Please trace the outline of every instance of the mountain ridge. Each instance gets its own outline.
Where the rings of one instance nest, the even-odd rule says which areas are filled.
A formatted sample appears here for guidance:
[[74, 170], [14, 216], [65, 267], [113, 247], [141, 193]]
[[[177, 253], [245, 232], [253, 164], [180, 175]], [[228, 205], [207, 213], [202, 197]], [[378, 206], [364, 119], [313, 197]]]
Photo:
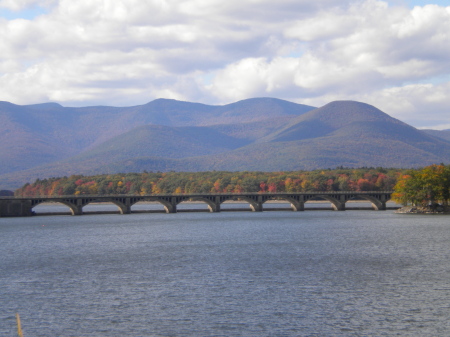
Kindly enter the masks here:
[[[0, 157], [9, 158], [7, 163], [0, 165], [0, 174], [31, 168], [46, 164], [50, 161], [57, 161], [69, 158], [99, 145], [136, 127], [150, 124], [176, 127], [183, 126], [194, 126], [230, 123], [239, 123], [261, 121], [273, 118], [273, 111], [276, 107], [276, 116], [283, 118], [289, 118], [313, 109], [313, 107], [270, 98], [255, 98], [221, 106], [216, 106], [165, 99], [157, 99], [146, 104], [129, 107], [119, 107], [97, 106], [75, 108], [62, 106], [56, 103], [47, 103], [22, 106], [7, 102], [0, 102], [0, 134], [4, 145], [0, 150]], [[41, 148], [29, 145], [33, 139], [40, 139]], [[258, 110], [258, 115], [250, 112]]]
[[[216, 106], [162, 99], [150, 102], [145, 105], [128, 108], [107, 108], [101, 107], [65, 108], [56, 104], [27, 106], [23, 109], [15, 107], [3, 115], [0, 103], [0, 114], [24, 136], [31, 134], [17, 128], [19, 124], [11, 122], [14, 108], [23, 115], [33, 111], [30, 115], [40, 120], [32, 134], [35, 139], [41, 139], [33, 149], [37, 151], [40, 146], [55, 152], [47, 161], [28, 168], [18, 168], [0, 175], [1, 189], [17, 187], [26, 182], [39, 178], [77, 174], [90, 174], [150, 171], [187, 171], [224, 170], [291, 171], [339, 167], [374, 167], [413, 168], [435, 163], [450, 163], [450, 141], [429, 132], [419, 130], [385, 113], [370, 104], [353, 101], [335, 101], [316, 108], [271, 98], [254, 98], [222, 106]], [[75, 127], [67, 135], [73, 137], [72, 142], [59, 144], [51, 141], [51, 135], [38, 133], [54, 114], [54, 111], [66, 111], [55, 123], [84, 121], [85, 128]], [[70, 155], [58, 159], [56, 151], [63, 151], [67, 148]], [[102, 123], [97, 122], [102, 117], [108, 119]], [[164, 124], [172, 124], [180, 116], [176, 126]], [[146, 123], [159, 120], [162, 124]], [[159, 111], [162, 116], [154, 115]]]

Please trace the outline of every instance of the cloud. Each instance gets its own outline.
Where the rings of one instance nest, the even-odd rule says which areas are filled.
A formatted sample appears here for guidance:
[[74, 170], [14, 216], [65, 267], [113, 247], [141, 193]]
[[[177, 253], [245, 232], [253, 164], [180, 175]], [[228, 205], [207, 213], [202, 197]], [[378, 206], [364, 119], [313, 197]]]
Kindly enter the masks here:
[[401, 87], [390, 88], [378, 91], [366, 98], [366, 101], [377, 106], [387, 112], [391, 111], [393, 116], [403, 121], [408, 120], [411, 124], [425, 127], [442, 129], [445, 124], [449, 125], [450, 105], [450, 97], [448, 94], [450, 91], [450, 82], [435, 85], [431, 84], [414, 84]]
[[[375, 1], [353, 4], [346, 10], [340, 9], [320, 12], [312, 19], [297, 21], [283, 32], [288, 38], [309, 42], [306, 51], [294, 61], [290, 58], [267, 60], [256, 59], [236, 62], [224, 68], [213, 82], [212, 91], [217, 97], [224, 94], [228, 98], [240, 99], [243, 93], [261, 96], [270, 94], [276, 74], [286, 74], [283, 78], [275, 81], [279, 96], [301, 102], [316, 105], [324, 104], [334, 99], [356, 99], [382, 105], [386, 112], [418, 125], [436, 125], [443, 120], [449, 122], [448, 107], [450, 103], [445, 94], [448, 84], [434, 85], [434, 83], [410, 85], [413, 81], [425, 82], [443, 74], [449, 74], [450, 66], [450, 8], [444, 8], [434, 5], [410, 9], [399, 7], [392, 9], [384, 3]], [[432, 119], [427, 111], [432, 110]]]
[[257, 96], [271, 96], [307, 104], [319, 105], [333, 99], [356, 99], [382, 107], [384, 111], [420, 126], [427, 124], [442, 125], [450, 123], [450, 116], [446, 115], [448, 82], [435, 80], [450, 75], [450, 8], [434, 5], [410, 8], [375, 0], [336, 1], [281, 0], [276, 2], [265, 0], [187, 0], [182, 2], [173, 0], [82, 0], [16, 1], [0, 0], [0, 7], [21, 10], [44, 4], [50, 11], [31, 20], [0, 20], [0, 99], [20, 104], [55, 101], [68, 105], [103, 104], [120, 105], [140, 104], [159, 97], [165, 97], [216, 104]]
[[227, 100], [237, 100], [255, 96], [262, 92], [276, 95], [276, 91], [280, 88], [286, 89], [286, 87], [293, 85], [291, 73], [295, 69], [297, 61], [295, 59], [277, 58], [270, 62], [263, 58], [247, 58], [229, 66], [217, 73], [212, 84], [209, 88], [216, 96]]

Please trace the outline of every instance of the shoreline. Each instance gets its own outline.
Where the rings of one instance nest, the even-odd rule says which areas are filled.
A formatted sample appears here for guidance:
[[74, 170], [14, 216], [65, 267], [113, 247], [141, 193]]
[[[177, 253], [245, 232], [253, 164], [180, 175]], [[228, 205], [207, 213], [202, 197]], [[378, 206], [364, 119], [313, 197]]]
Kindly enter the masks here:
[[440, 215], [450, 215], [450, 207], [438, 206], [434, 208], [432, 208], [428, 206], [425, 207], [421, 206], [405, 206], [396, 210], [395, 213], [400, 214], [419, 214]]

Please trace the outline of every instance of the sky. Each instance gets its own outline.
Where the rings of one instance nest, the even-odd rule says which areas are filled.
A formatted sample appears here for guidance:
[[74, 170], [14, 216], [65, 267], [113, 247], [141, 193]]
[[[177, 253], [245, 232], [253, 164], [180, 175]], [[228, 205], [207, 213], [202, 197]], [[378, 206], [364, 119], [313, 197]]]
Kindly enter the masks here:
[[272, 97], [319, 107], [335, 100], [354, 100], [371, 104], [388, 114], [418, 128], [450, 129], [450, 0], [423, 1], [419, 0], [226, 0], [0, 0], [0, 100], [22, 105], [49, 102], [56, 102], [66, 106], [86, 106], [93, 105], [130, 106], [144, 104], [158, 98], [166, 98], [217, 105], [226, 104], [253, 97]]

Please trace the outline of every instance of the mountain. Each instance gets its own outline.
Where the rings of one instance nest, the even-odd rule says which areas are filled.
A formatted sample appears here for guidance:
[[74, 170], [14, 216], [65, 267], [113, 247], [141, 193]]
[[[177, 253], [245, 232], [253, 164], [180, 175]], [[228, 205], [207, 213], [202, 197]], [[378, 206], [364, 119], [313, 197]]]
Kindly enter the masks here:
[[158, 125], [146, 125], [134, 129], [123, 134], [106, 141], [103, 143], [65, 161], [75, 164], [81, 162], [94, 159], [103, 165], [107, 163], [132, 158], [155, 156], [170, 158], [179, 158], [220, 153], [238, 148], [246, 145], [250, 142], [244, 140], [232, 137], [218, 131], [212, 128], [204, 127], [170, 127]]
[[271, 133], [246, 146], [222, 154], [185, 159], [181, 162], [169, 162], [159, 159], [157, 166], [154, 158], [131, 160], [101, 167], [105, 171], [111, 168], [126, 167], [131, 171], [164, 165], [167, 169], [180, 170], [181, 166], [188, 170], [262, 170], [268, 171], [289, 170], [308, 170], [341, 166], [349, 167], [378, 166], [403, 168], [423, 166], [434, 163], [450, 163], [450, 142], [427, 134], [391, 117], [371, 105], [350, 101], [336, 101], [298, 117]]
[[[317, 109], [284, 101], [267, 98], [259, 98], [246, 100], [223, 106], [213, 106], [169, 100], [157, 100], [142, 106], [127, 108], [94, 107], [82, 108], [64, 108], [56, 104], [45, 104], [29, 106], [16, 106], [9, 103], [0, 103], [0, 118], [4, 118], [9, 129], [11, 147], [22, 153], [36, 151], [42, 163], [33, 162], [25, 169], [10, 167], [0, 178], [0, 189], [15, 188], [26, 182], [41, 178], [64, 175], [151, 171], [255, 170], [260, 171], [307, 170], [320, 168], [378, 166], [405, 168], [419, 167], [434, 163], [450, 163], [450, 141], [426, 131], [418, 130], [390, 116], [371, 105], [352, 101], [335, 101]], [[9, 153], [12, 163], [19, 162]]]
[[[263, 166], [268, 170], [276, 170], [279, 163], [283, 163], [282, 170], [328, 168], [333, 168], [337, 166], [356, 167], [368, 166], [403, 167], [416, 167], [434, 163], [450, 162], [450, 142], [429, 135], [387, 115], [375, 107], [362, 103], [350, 101], [336, 101], [316, 109], [296, 118], [280, 129], [252, 144], [229, 153], [236, 159], [234, 168], [239, 169], [245, 167], [251, 169]], [[221, 155], [221, 159], [224, 163], [232, 161], [227, 156]], [[222, 167], [217, 161], [217, 155], [209, 160]], [[226, 166], [222, 169], [230, 169]]]
[[450, 129], [444, 130], [437, 130], [425, 129], [421, 131], [436, 137], [437, 137], [450, 141]]
[[275, 118], [288, 119], [302, 114], [315, 108], [305, 105], [297, 104], [273, 98], [255, 98], [221, 106], [215, 106], [165, 99], [158, 99], [146, 104], [132, 107], [109, 107], [105, 106], [74, 108], [67, 108], [55, 103], [38, 104], [21, 106], [6, 102], [0, 102], [0, 140], [3, 144], [0, 149], [0, 155], [2, 159], [0, 166], [0, 174], [22, 170], [69, 158], [82, 152], [93, 148], [113, 138], [143, 125], [158, 125], [175, 127], [186, 126], [202, 126], [231, 123], [239, 124], [262, 121]]
[[336, 130], [343, 129], [343, 133], [352, 132], [359, 129], [355, 123], [359, 123], [368, 125], [374, 122], [384, 123], [384, 127], [391, 124], [401, 123], [374, 107], [370, 105], [363, 103], [351, 101], [335, 101], [296, 118], [294, 119], [283, 128], [263, 139], [266, 141], [296, 141], [304, 139], [316, 138], [325, 136]]

